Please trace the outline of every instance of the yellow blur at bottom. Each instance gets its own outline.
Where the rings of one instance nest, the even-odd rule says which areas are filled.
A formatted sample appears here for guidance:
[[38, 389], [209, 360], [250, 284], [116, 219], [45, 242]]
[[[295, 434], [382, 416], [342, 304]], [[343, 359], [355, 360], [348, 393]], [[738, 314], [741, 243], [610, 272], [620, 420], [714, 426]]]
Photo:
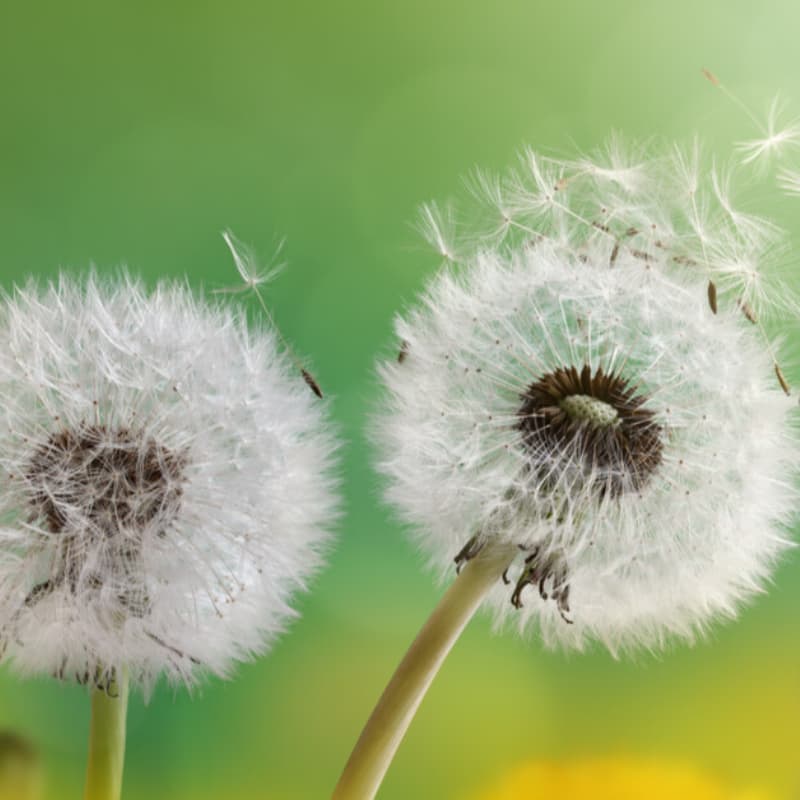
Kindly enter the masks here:
[[597, 758], [566, 762], [533, 762], [522, 765], [506, 774], [495, 786], [475, 796], [470, 800], [532, 800], [545, 797], [556, 797], [560, 800], [677, 800], [777, 800], [777, 796], [756, 788], [737, 789], [724, 785], [706, 773], [690, 765], [658, 760], [617, 757], [613, 758]]

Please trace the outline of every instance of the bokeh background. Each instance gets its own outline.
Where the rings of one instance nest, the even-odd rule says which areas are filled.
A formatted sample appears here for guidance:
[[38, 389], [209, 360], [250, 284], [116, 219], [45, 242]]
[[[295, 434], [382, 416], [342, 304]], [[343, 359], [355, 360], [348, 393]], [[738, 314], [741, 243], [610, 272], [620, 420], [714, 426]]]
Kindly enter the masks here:
[[[736, 0], [483, 2], [476, 0], [229, 2], [7, 2], [0, 7], [0, 275], [4, 287], [27, 276], [125, 264], [148, 279], [186, 275], [198, 289], [231, 285], [236, 277], [219, 231], [228, 226], [267, 258], [284, 235], [290, 268], [269, 290], [269, 302], [283, 333], [311, 358], [345, 437], [347, 513], [329, 567], [301, 603], [302, 617], [267, 658], [241, 668], [232, 682], [210, 681], [193, 696], [161, 686], [148, 705], [132, 699], [124, 798], [297, 800], [327, 796], [382, 686], [440, 593], [381, 500], [362, 426], [375, 399], [374, 356], [391, 343], [391, 316], [414, 296], [438, 264], [412, 227], [420, 202], [462, 193], [462, 178], [476, 165], [502, 169], [524, 143], [563, 154], [600, 145], [613, 128], [635, 138], [701, 136], [720, 146], [755, 133], [746, 117], [701, 77], [700, 67], [709, 66], [759, 112], [778, 89], [800, 106], [799, 5], [788, 0]], [[523, 761], [615, 756], [667, 759], [691, 765], [734, 787], [758, 786], [780, 798], [800, 798], [800, 556], [783, 565], [771, 590], [731, 625], [719, 627], [700, 645], [620, 663], [602, 652], [570, 657], [543, 651], [538, 642], [493, 635], [487, 618], [473, 622], [436, 681], [385, 783], [382, 798], [468, 798]], [[4, 670], [0, 674], [0, 725], [27, 735], [42, 749], [51, 799], [81, 796], [89, 706], [85, 690], [43, 679], [22, 682]]]

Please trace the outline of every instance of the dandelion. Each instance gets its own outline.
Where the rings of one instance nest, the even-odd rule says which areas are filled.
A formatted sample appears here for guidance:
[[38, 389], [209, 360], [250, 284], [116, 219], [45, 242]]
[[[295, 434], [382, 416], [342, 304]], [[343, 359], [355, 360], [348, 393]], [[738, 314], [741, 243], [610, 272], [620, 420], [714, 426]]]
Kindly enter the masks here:
[[286, 268], [286, 263], [277, 261], [286, 241], [281, 240], [275, 252], [272, 266], [265, 269], [260, 267], [254, 251], [234, 236], [230, 230], [224, 230], [221, 235], [230, 252], [242, 282], [239, 286], [215, 290], [218, 294], [252, 292], [256, 297], [263, 314], [274, 332], [287, 357], [293, 361], [294, 365], [306, 384], [319, 399], [323, 399], [323, 393], [319, 384], [310, 371], [305, 368], [293, 349], [275, 324], [270, 311], [263, 297], [261, 287], [269, 283]]
[[614, 757], [595, 757], [570, 762], [540, 761], [523, 764], [511, 770], [493, 786], [475, 796], [476, 800], [527, 800], [547, 796], [557, 796], [562, 800], [583, 800], [590, 797], [596, 800], [671, 800], [678, 797], [688, 800], [767, 800], [774, 795], [758, 787], [734, 788], [691, 764], [671, 761], [664, 759], [618, 756]]
[[[733, 618], [742, 604], [762, 589], [778, 557], [790, 546], [786, 533], [797, 499], [792, 480], [800, 461], [800, 442], [792, 427], [793, 404], [776, 358], [777, 348], [745, 311], [742, 285], [713, 287], [708, 277], [739, 248], [757, 248], [768, 226], [754, 230], [711, 202], [724, 183], [701, 172], [696, 151], [639, 163], [635, 178], [614, 145], [612, 163], [593, 170], [585, 158], [563, 162], [526, 153], [524, 164], [538, 167], [506, 181], [518, 202], [513, 224], [503, 237], [485, 238], [458, 263], [449, 265], [431, 280], [419, 303], [395, 322], [405, 356], [379, 365], [384, 389], [374, 427], [389, 501], [412, 527], [417, 542], [438, 572], [449, 573], [454, 562], [460, 573], [421, 632], [377, 706], [340, 781], [337, 798], [372, 797], [428, 685], [466, 623], [482, 603], [494, 608], [500, 623], [537, 631], [548, 646], [580, 650], [598, 641], [615, 655], [638, 648], [658, 649], [677, 639], [692, 640], [718, 618]], [[540, 201], [550, 181], [550, 209]]]
[[160, 283], [151, 293], [130, 276], [108, 281], [93, 274], [79, 281], [64, 275], [45, 287], [32, 282], [3, 296], [0, 305], [0, 467], [3, 477], [0, 499], [0, 632], [3, 659], [24, 674], [46, 674], [88, 685], [94, 690], [87, 798], [117, 797], [121, 778], [125, 704], [129, 679], [147, 694], [159, 676], [191, 687], [203, 673], [228, 677], [235, 663], [263, 652], [294, 615], [290, 601], [320, 566], [336, 505], [331, 469], [334, 446], [322, 407], [292, 370], [271, 328], [248, 329], [241, 313], [194, 297], [183, 284]]

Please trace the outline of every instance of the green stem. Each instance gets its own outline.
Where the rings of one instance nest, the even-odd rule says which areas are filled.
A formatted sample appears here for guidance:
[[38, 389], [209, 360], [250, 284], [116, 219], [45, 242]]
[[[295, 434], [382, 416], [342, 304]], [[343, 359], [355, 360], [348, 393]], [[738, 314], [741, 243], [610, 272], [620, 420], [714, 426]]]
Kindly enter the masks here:
[[333, 800], [372, 800], [377, 792], [385, 774], [424, 696], [447, 655], [486, 595], [518, 553], [517, 548], [505, 545], [485, 548], [470, 560], [444, 595], [413, 643], [388, 684], [367, 723], [333, 793]]
[[96, 688], [92, 692], [88, 763], [84, 799], [89, 800], [119, 800], [121, 793], [125, 745], [126, 716], [128, 700], [129, 682], [127, 670], [123, 669], [116, 680], [109, 687], [109, 692]]

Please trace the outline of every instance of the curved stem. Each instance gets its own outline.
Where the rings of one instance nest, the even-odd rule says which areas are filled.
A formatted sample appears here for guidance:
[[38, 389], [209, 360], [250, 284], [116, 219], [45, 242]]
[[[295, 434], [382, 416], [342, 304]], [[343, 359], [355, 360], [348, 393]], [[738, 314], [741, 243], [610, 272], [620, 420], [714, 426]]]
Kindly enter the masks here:
[[126, 718], [128, 699], [129, 683], [127, 670], [121, 670], [117, 680], [110, 685], [108, 692], [95, 688], [92, 693], [92, 705], [86, 783], [84, 800], [119, 800], [121, 793], [125, 745]]
[[442, 663], [489, 590], [517, 555], [517, 548], [505, 545], [485, 548], [470, 560], [444, 595], [423, 627], [389, 682], [367, 723], [347, 763], [333, 794], [333, 800], [370, 800], [374, 797], [411, 721]]

